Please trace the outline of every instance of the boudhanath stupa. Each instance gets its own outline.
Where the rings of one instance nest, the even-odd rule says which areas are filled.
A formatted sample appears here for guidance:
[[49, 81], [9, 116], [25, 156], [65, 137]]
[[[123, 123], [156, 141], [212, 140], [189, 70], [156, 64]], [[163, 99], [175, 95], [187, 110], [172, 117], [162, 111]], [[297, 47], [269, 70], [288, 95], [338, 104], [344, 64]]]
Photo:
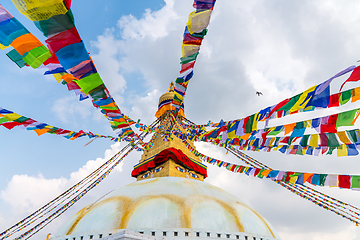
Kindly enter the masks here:
[[[236, 197], [215, 186], [210, 185], [204, 181], [207, 176], [207, 168], [185, 145], [183, 141], [172, 134], [169, 141], [163, 141], [162, 136], [163, 132], [170, 127], [167, 120], [163, 118], [161, 131], [154, 135], [153, 146], [144, 152], [138, 164], [133, 167], [132, 175], [137, 181], [108, 193], [98, 200], [82, 209], [64, 224], [52, 239], [57, 240], [120, 239], [184, 239], [192, 238], [203, 239], [212, 238], [251, 240], [265, 240], [280, 239], [279, 235], [267, 220]], [[173, 98], [174, 90], [171, 85], [167, 92], [160, 97], [159, 104]], [[191, 146], [195, 148], [193, 142], [187, 141]]]

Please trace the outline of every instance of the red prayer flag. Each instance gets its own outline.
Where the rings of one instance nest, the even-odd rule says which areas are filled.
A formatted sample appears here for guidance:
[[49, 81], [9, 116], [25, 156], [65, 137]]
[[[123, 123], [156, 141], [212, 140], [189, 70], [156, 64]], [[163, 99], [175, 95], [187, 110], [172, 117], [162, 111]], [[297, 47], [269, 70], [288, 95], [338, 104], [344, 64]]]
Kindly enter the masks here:
[[76, 82], [72, 81], [68, 83], [67, 82], [67, 86], [69, 91], [79, 89], [81, 89]]
[[279, 109], [290, 101], [290, 98], [286, 99], [279, 103], [273, 108], [275, 109], [272, 109], [266, 118], [267, 119], [268, 117], [269, 119], [271, 115]]
[[291, 136], [288, 136], [284, 138], [284, 139], [279, 142], [284, 143], [288, 144], [290, 137]]
[[322, 152], [322, 154], [325, 154], [328, 150], [329, 148], [326, 146], [321, 148]]
[[287, 173], [286, 176], [285, 181], [287, 184], [290, 180], [290, 175], [292, 175], [296, 172], [285, 172]]
[[359, 81], [360, 79], [360, 66], [359, 66], [355, 68], [350, 76], [341, 86], [339, 91], [341, 91], [346, 82], [350, 82], [353, 81], [351, 82]]
[[340, 175], [338, 176], [339, 186], [341, 188], [345, 188], [350, 189], [351, 185], [351, 177], [347, 175]]
[[10, 130], [16, 126], [22, 125], [22, 123], [16, 122], [4, 122], [6, 123], [2, 123], [1, 125]]
[[319, 133], [320, 139], [320, 146], [328, 146], [328, 139], [326, 134], [325, 133], [321, 133], [320, 135]]
[[329, 103], [328, 108], [335, 107], [339, 106], [339, 99], [341, 95], [341, 93], [335, 93], [337, 94], [333, 94], [330, 96], [330, 100]]
[[45, 66], [51, 63], [56, 64], [60, 64], [55, 54], [51, 54], [53, 55], [49, 58], [43, 63]]
[[181, 67], [180, 74], [181, 74], [186, 71], [194, 67], [195, 61], [190, 62], [185, 64], [182, 64]]
[[329, 116], [328, 121], [328, 123], [326, 124], [321, 124], [320, 132], [323, 133], [336, 133], [337, 131], [336, 124], [338, 116], [338, 114], [336, 114]]
[[81, 42], [82, 41], [78, 33], [76, 28], [75, 27], [70, 29], [59, 33], [51, 37], [44, 41], [46, 42], [49, 49], [52, 53], [56, 53], [59, 50], [67, 46], [72, 44]]

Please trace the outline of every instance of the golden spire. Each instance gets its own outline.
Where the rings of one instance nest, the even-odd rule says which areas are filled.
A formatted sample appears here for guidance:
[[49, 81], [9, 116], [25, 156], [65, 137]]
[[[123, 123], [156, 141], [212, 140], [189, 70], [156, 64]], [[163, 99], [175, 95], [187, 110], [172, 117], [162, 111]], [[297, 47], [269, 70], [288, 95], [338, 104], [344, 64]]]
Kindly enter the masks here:
[[[187, 140], [185, 144], [182, 139], [178, 138], [172, 131], [174, 129], [186, 135], [186, 130], [179, 124], [183, 121], [181, 115], [176, 119], [171, 115], [170, 110], [166, 110], [161, 116], [161, 120], [159, 128], [154, 134], [152, 138], [152, 147], [144, 150], [144, 152], [138, 164], [134, 166], [134, 170], [152, 161], [154, 156], [167, 149], [174, 148], [179, 150], [189, 158], [193, 163], [206, 169], [206, 165], [202, 165], [200, 158], [196, 156], [190, 151], [186, 145], [186, 143], [195, 149], [194, 142]], [[195, 179], [203, 181], [206, 176], [206, 171], [205, 169], [205, 174], [200, 174], [187, 165], [169, 158], [167, 161], [138, 174], [133, 175], [139, 180], [147, 179], [151, 177], [165, 177], [169, 176], [178, 177], [183, 177]], [[171, 82], [165, 94], [161, 95], [159, 101], [159, 105], [166, 100], [172, 100], [174, 95], [174, 83]], [[164, 135], [168, 135], [166, 141], [164, 141]]]

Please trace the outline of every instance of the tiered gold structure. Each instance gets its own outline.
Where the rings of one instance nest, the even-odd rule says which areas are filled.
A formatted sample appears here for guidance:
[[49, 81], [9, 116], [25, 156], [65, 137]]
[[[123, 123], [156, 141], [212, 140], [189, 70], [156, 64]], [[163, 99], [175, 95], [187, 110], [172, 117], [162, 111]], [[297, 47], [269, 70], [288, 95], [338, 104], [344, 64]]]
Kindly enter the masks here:
[[[161, 115], [161, 129], [157, 132], [155, 134], [153, 142], [153, 146], [149, 149], [144, 151], [139, 162], [140, 163], [148, 159], [149, 158], [158, 154], [162, 151], [169, 148], [174, 148], [179, 149], [186, 155], [201, 164], [200, 158], [194, 155], [185, 145], [181, 139], [177, 137], [172, 133], [169, 141], [163, 141], [162, 136], [167, 130], [171, 130], [171, 124], [170, 119], [167, 118], [166, 114]], [[166, 177], [170, 176], [175, 177], [182, 177], [194, 179], [204, 181], [204, 176], [188, 169], [181, 165], [176, 163], [170, 158], [169, 160], [149, 171], [137, 176], [137, 180], [141, 180], [146, 179], [153, 177]], [[159, 99], [159, 104], [165, 100], [169, 100], [173, 99], [174, 95], [174, 84], [172, 81], [166, 93], [162, 95]], [[180, 125], [180, 119], [175, 123], [181, 132], [186, 133], [186, 132]], [[194, 143], [191, 141], [187, 141], [188, 144], [195, 149]], [[155, 171], [162, 167], [161, 171]]]

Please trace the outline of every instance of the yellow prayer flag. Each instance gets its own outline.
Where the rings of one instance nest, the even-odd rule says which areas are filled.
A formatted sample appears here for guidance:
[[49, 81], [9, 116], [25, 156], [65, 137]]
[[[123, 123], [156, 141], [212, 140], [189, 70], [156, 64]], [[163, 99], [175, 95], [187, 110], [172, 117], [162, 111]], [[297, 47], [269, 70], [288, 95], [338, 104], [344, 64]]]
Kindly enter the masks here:
[[187, 57], [196, 53], [199, 52], [200, 48], [200, 46], [198, 45], [184, 44], [183, 43], [181, 47], [182, 51], [182, 57]]
[[232, 139], [236, 137], [235, 132], [236, 131], [232, 131], [228, 133], [228, 137], [226, 137]]
[[276, 151], [282, 147], [284, 145], [280, 145], [274, 148], [271, 149], [274, 151]]
[[305, 128], [313, 126], [312, 125], [312, 119], [304, 121], [304, 126]]
[[8, 114], [5, 114], [3, 117], [7, 119], [12, 121], [17, 119], [21, 117], [22, 117], [22, 116], [16, 113], [12, 113]]
[[52, 75], [54, 76], [54, 77], [59, 84], [62, 80], [62, 76], [64, 76], [64, 74], [62, 73], [57, 73]]
[[310, 146], [314, 147], [318, 147], [319, 143], [319, 135], [317, 134], [311, 134], [309, 145]]
[[338, 132], [336, 133], [340, 140], [345, 144], [351, 144], [351, 142], [347, 135], [345, 131], [340, 131], [342, 132]]
[[261, 115], [258, 113], [256, 113], [254, 117], [253, 123], [252, 126], [252, 131], [256, 130], [257, 129], [258, 119]]
[[299, 176], [293, 176], [295, 177], [290, 177], [289, 183], [291, 184], [295, 184], [298, 177]]
[[347, 149], [346, 145], [344, 144], [337, 147], [337, 156], [339, 157], [344, 156], [348, 156]]
[[194, 11], [189, 14], [189, 19], [187, 25], [190, 34], [192, 34], [196, 32], [200, 32], [204, 30], [208, 25], [209, 23], [212, 10], [208, 10], [199, 12]]
[[310, 88], [303, 92], [299, 98], [299, 99], [289, 111], [291, 113], [296, 111], [300, 109], [304, 109], [311, 98], [309, 97], [309, 93], [310, 94], [316, 90], [314, 89], [318, 86], [317, 85]]
[[269, 147], [273, 146], [273, 144], [276, 139], [275, 137], [271, 138], [270, 137]]
[[33, 21], [39, 21], [46, 20], [53, 16], [58, 15], [65, 14], [68, 10], [64, 4], [63, 0], [43, 0], [39, 1], [29, 0], [12, 0], [13, 3], [18, 10], [20, 12], [23, 14], [28, 18]]

